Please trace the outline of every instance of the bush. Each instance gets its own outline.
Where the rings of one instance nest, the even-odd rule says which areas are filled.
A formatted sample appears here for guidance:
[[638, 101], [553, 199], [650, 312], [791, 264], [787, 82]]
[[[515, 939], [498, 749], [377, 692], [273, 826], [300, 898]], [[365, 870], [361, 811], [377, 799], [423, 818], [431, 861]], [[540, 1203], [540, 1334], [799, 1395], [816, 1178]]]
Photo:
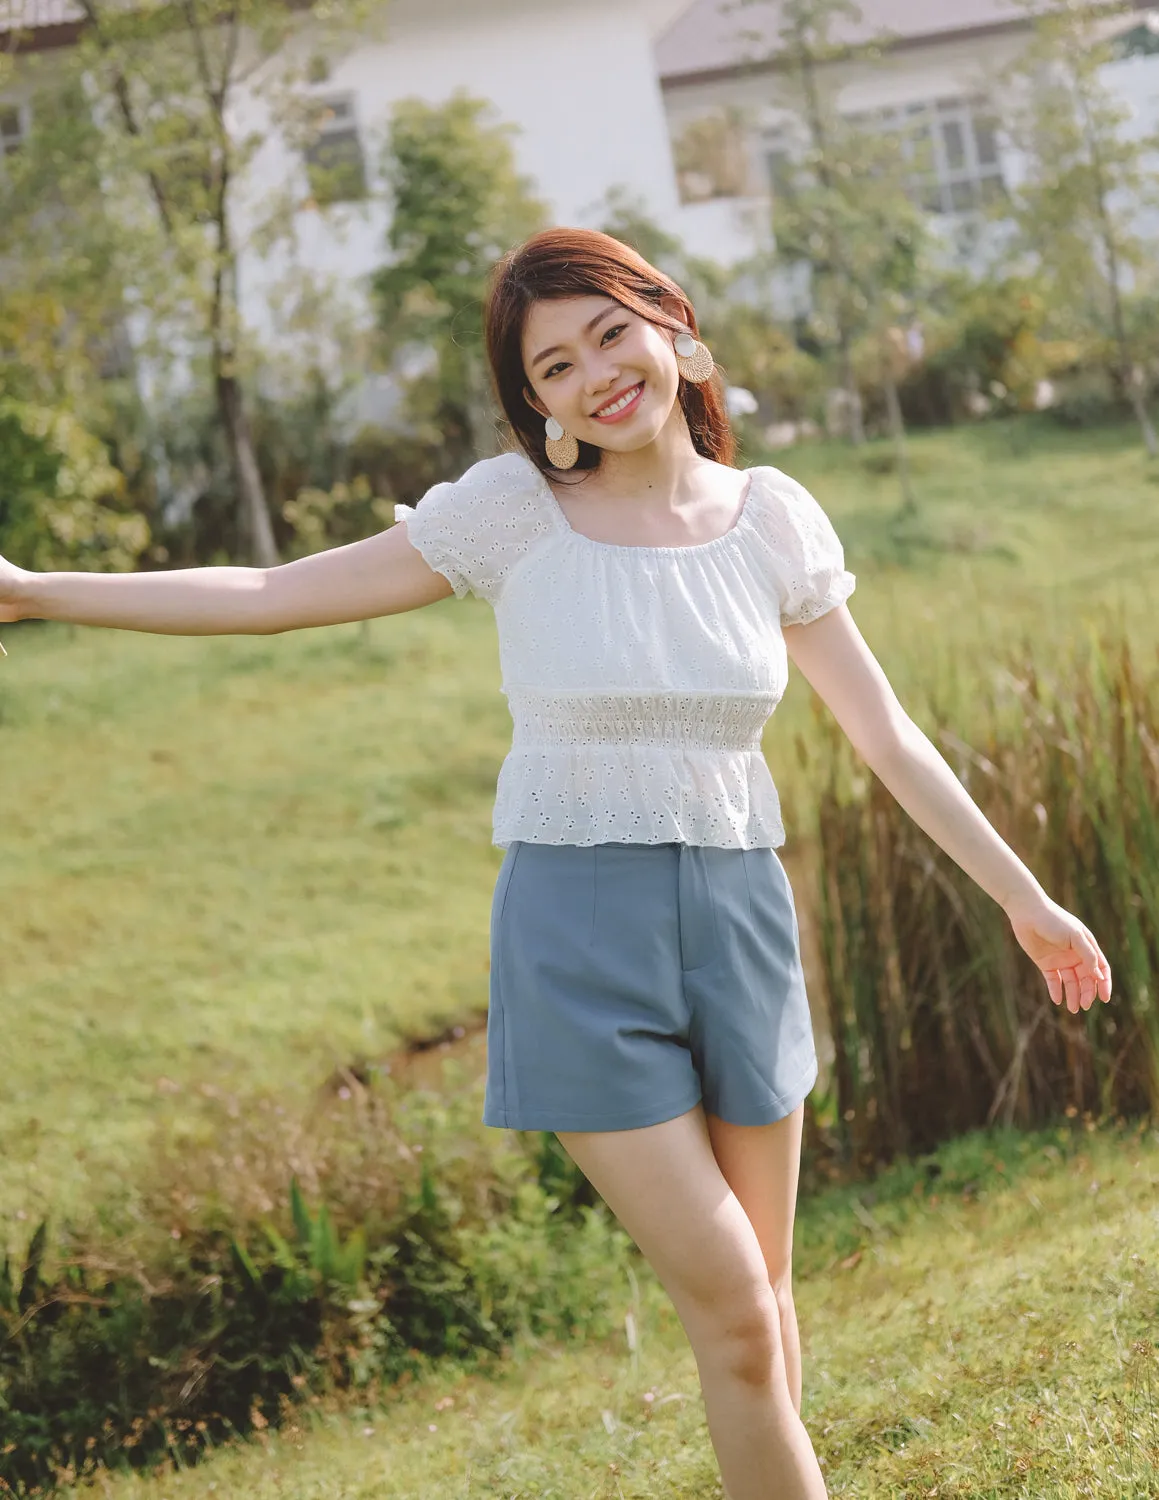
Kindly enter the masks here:
[[479, 1089], [450, 1085], [446, 1096], [398, 1093], [390, 1083], [360, 1083], [354, 1071], [310, 1120], [292, 1120], [271, 1100], [218, 1100], [201, 1140], [162, 1140], [133, 1202], [105, 1213], [106, 1228], [84, 1236], [40, 1226], [23, 1256], [0, 1267], [0, 1492], [24, 1496], [109, 1466], [147, 1467], [168, 1458], [189, 1464], [211, 1443], [279, 1422], [303, 1396], [352, 1386], [377, 1387], [398, 1381], [445, 1357], [469, 1363], [500, 1355], [511, 1341], [607, 1335], [614, 1326], [632, 1244], [600, 1204], [596, 1207], [536, 1136], [496, 1138], [479, 1124]]
[[150, 542], [150, 531], [145, 516], [126, 508], [124, 476], [111, 464], [102, 443], [66, 412], [12, 400], [0, 400], [0, 552], [19, 566], [38, 571], [81, 569], [120, 571], [133, 569]]

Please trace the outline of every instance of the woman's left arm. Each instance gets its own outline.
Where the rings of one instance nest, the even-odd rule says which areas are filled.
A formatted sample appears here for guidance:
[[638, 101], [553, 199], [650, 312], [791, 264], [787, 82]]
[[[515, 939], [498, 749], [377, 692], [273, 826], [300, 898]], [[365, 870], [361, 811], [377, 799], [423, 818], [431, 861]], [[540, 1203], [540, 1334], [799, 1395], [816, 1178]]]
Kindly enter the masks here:
[[1109, 1002], [1112, 986], [1110, 966], [1089, 930], [1075, 917], [1050, 899], [1026, 866], [995, 831], [930, 740], [907, 715], [845, 605], [840, 605], [809, 624], [784, 626], [783, 636], [791, 659], [827, 705], [856, 750], [914, 821], [1006, 912], [1017, 940], [1043, 973], [1052, 1000], [1074, 1012], [1088, 1009], [1097, 995]]

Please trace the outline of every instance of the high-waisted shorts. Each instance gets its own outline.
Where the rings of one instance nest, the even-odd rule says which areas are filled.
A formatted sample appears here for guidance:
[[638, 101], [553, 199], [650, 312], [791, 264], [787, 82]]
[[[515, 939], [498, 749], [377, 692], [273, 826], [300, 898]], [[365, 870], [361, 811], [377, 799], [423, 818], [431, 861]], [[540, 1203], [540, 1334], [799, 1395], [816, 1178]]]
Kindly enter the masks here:
[[705, 1111], [737, 1125], [768, 1125], [792, 1112], [817, 1081], [817, 1057], [803, 978], [794, 902], [784, 868], [773, 849], [618, 843], [584, 846], [514, 842], [508, 847], [497, 878], [491, 914], [490, 1002], [484, 1124], [521, 1130], [602, 1131], [639, 1128], [681, 1115], [702, 1100]]

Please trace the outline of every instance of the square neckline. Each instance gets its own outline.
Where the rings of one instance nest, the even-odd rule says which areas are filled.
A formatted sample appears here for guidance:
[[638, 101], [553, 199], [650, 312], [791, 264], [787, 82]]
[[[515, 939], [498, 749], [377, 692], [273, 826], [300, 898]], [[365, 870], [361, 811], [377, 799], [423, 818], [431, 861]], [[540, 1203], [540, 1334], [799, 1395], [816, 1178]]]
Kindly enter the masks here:
[[756, 474], [755, 467], [740, 471], [747, 476], [740, 509], [731, 527], [716, 537], [697, 543], [665, 545], [613, 543], [590, 537], [574, 528], [568, 520], [546, 476], [535, 464], [527, 460], [548, 503], [558, 531], [588, 546], [615, 552], [636, 552], [656, 555], [687, 554], [700, 554], [728, 543], [747, 527]]

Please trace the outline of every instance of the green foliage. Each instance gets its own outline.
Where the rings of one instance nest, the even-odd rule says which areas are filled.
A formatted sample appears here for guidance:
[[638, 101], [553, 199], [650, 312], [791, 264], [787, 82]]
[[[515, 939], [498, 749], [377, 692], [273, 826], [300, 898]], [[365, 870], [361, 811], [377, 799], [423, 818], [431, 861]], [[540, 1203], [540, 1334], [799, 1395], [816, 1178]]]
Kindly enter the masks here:
[[69, 413], [10, 400], [0, 400], [0, 552], [19, 566], [44, 571], [78, 568], [111, 571], [131, 570], [150, 543], [150, 532], [145, 516], [124, 508], [124, 476], [111, 465], [103, 445]]
[[866, 782], [835, 733], [826, 734], [817, 771], [825, 786], [819, 817], [822, 874], [818, 895], [835, 1064], [835, 1128], [852, 1153], [878, 1156], [920, 1149], [994, 1119], [1021, 1126], [1048, 1123], [1064, 1106], [1101, 1115], [1159, 1114], [1159, 925], [1159, 765], [1152, 748], [1159, 740], [1159, 677], [1138, 665], [1126, 639], [1071, 652], [1047, 677], [1028, 648], [1000, 664], [984, 714], [965, 742], [945, 721], [959, 706], [941, 704], [934, 738], [994, 826], [1025, 857], [1049, 891], [1096, 932], [1116, 975], [1116, 1004], [1074, 1016], [1048, 1005], [1040, 975], [1021, 954], [1001, 913], [909, 819], [875, 779]]
[[921, 284], [927, 231], [924, 213], [914, 199], [911, 183], [914, 167], [902, 140], [844, 117], [830, 85], [820, 70], [823, 64], [851, 51], [840, 39], [845, 23], [862, 20], [860, 7], [849, 0], [786, 0], [781, 11], [779, 44], [799, 117], [800, 139], [789, 147], [774, 197], [773, 223], [778, 261], [808, 265], [811, 283], [810, 331], [821, 344], [840, 347], [847, 365], [842, 376], [849, 381], [848, 360], [853, 339], [909, 317]]
[[358, 476], [349, 484], [339, 482], [328, 491], [310, 488], [301, 490], [295, 499], [284, 502], [282, 515], [293, 529], [294, 539], [291, 556], [303, 556], [333, 546], [361, 539], [394, 523], [392, 502], [375, 495], [366, 476]]
[[1140, 348], [1131, 330], [1130, 302], [1156, 295], [1154, 240], [1146, 226], [1147, 214], [1159, 206], [1158, 134], [1143, 135], [1132, 128], [1130, 104], [1115, 96], [1102, 71], [1115, 58], [1114, 44], [1103, 36], [1103, 21], [1086, 6], [1070, 3], [1035, 14], [1035, 38], [1010, 67], [1003, 81], [1008, 102], [1005, 127], [1021, 152], [1024, 167], [1000, 211], [1014, 228], [1009, 250], [1013, 257], [1033, 256], [1049, 299], [1052, 323], [1062, 337], [1081, 339], [1113, 377], [1119, 397], [1133, 407], [1152, 457], [1159, 453], [1159, 441], [1146, 411], [1147, 379], [1139, 364]]
[[1018, 231], [1011, 252], [1034, 256], [1051, 300], [1054, 320], [1071, 334], [1110, 331], [1112, 279], [1123, 292], [1128, 268], [1147, 279], [1154, 270], [1149, 238], [1140, 232], [1139, 217], [1158, 197], [1152, 154], [1159, 142], [1130, 130], [1130, 105], [1116, 97], [1101, 72], [1114, 57], [1111, 42], [1101, 40], [1087, 8], [1068, 4], [1038, 16], [1034, 39], [1009, 69], [1005, 127], [1024, 156], [1024, 168], [999, 211]]
[[[373, 287], [384, 346], [394, 355], [416, 345], [434, 350], [435, 368], [424, 414], [466, 436], [467, 457], [492, 451], [481, 316], [486, 280], [493, 265], [508, 248], [543, 225], [547, 211], [517, 167], [512, 145], [513, 127], [496, 119], [490, 104], [459, 91], [441, 106], [405, 99], [395, 106], [387, 140], [384, 171], [393, 204], [388, 240], [389, 260], [374, 276]], [[453, 466], [465, 455], [448, 455]]]
[[989, 411], [997, 412], [1033, 409], [1039, 382], [1058, 373], [1080, 357], [1076, 345], [1047, 340], [1045, 330], [1049, 303], [1042, 283], [1033, 277], [1015, 276], [978, 281], [959, 272], [944, 279], [923, 321], [926, 354], [903, 381], [902, 396], [909, 416], [926, 424], [958, 421]]
[[[103, 1466], [145, 1468], [166, 1457], [184, 1466], [229, 1435], [262, 1430], [282, 1420], [300, 1395], [357, 1386], [387, 1386], [441, 1358], [472, 1363], [501, 1352], [511, 1341], [605, 1336], [617, 1277], [626, 1267], [631, 1242], [602, 1209], [546, 1192], [538, 1180], [535, 1152], [479, 1139], [477, 1090], [449, 1102], [364, 1093], [355, 1109], [332, 1108], [289, 1145], [283, 1118], [271, 1112], [237, 1131], [228, 1115], [202, 1155], [184, 1144], [179, 1184], [168, 1173], [144, 1181], [131, 1235], [123, 1206], [109, 1205], [108, 1229], [49, 1237], [47, 1223], [39, 1224], [23, 1257], [0, 1264], [0, 1489], [21, 1496], [68, 1482]], [[313, 1175], [326, 1159], [322, 1201], [312, 1207], [295, 1171], [275, 1221], [245, 1205], [246, 1184], [284, 1168], [292, 1149]], [[238, 1180], [214, 1192], [214, 1150], [225, 1136]], [[386, 1179], [365, 1176], [366, 1164], [395, 1163]]]

